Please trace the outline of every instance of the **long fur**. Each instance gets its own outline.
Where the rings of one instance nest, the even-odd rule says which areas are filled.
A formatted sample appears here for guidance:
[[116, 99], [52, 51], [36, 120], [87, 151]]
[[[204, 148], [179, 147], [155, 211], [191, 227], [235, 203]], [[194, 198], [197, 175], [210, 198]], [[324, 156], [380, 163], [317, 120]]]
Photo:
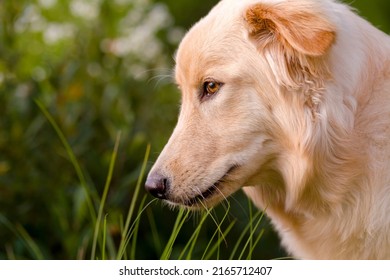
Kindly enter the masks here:
[[[223, 0], [187, 33], [177, 52], [175, 74], [182, 93], [182, 105], [178, 125], [151, 172], [167, 178], [170, 184], [165, 197], [169, 203], [183, 205], [192, 198], [200, 196], [217, 181], [218, 192], [202, 200], [202, 205], [213, 205], [244, 186], [244, 191], [259, 208], [266, 210], [288, 251], [298, 258], [315, 259], [390, 259], [390, 38], [358, 16], [346, 5], [330, 0]], [[217, 93], [206, 100], [201, 98], [204, 83], [211, 80], [222, 85]]]

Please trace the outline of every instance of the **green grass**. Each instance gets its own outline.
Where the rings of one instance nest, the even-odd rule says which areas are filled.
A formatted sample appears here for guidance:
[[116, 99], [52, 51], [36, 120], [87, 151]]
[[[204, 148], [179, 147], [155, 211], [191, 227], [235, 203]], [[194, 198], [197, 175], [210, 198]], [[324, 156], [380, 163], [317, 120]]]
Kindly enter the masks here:
[[[15, 225], [10, 222], [6, 217], [0, 214], [0, 224], [2, 224], [11, 231], [22, 240], [23, 243], [26, 248], [30, 253], [32, 257], [33, 258], [37, 260], [43, 260], [44, 258], [43, 254], [39, 247], [29, 234], [22, 225], [18, 224]], [[8, 248], [8, 251], [9, 259], [14, 259], [14, 255], [12, 249], [13, 248]]]
[[96, 223], [96, 211], [92, 202], [93, 194], [96, 194], [87, 183], [84, 174], [76, 157], [71, 147], [64, 134], [57, 123], [48, 111], [44, 106], [43, 103], [36, 99], [36, 103], [42, 112], [50, 123], [57, 134], [62, 143], [75, 170], [79, 179], [81, 185], [85, 193], [86, 198], [89, 211], [93, 223]]
[[[227, 238], [237, 223], [237, 219], [232, 216], [230, 203], [226, 202], [224, 214], [220, 220], [214, 210], [204, 207], [203, 211], [193, 212], [183, 208], [171, 213], [177, 215], [170, 234], [165, 242], [161, 236], [151, 207], [157, 204], [157, 199], [149, 200], [149, 195], [140, 196], [142, 185], [146, 172], [150, 151], [150, 145], [146, 146], [146, 151], [126, 216], [122, 216], [118, 219], [112, 219], [110, 209], [106, 204], [111, 184], [120, 147], [121, 133], [117, 133], [107, 172], [106, 182], [100, 198], [96, 189], [87, 183], [86, 176], [72, 148], [57, 122], [40, 101], [35, 102], [55, 131], [65, 150], [79, 180], [80, 188], [84, 193], [89, 215], [89, 230], [79, 236], [80, 240], [79, 257], [85, 258], [89, 255], [91, 260], [100, 259], [104, 260], [109, 259], [136, 259], [138, 250], [143, 250], [142, 245], [139, 241], [140, 223], [148, 223], [152, 239], [152, 245], [158, 253], [161, 260], [176, 259], [188, 260], [195, 259], [221, 259], [220, 250], [228, 245]], [[256, 212], [252, 209], [252, 205], [248, 203], [249, 222], [235, 244], [229, 244], [231, 250], [230, 259], [250, 259], [262, 236], [263, 230], [259, 228], [263, 217], [262, 212]], [[29, 252], [32, 259], [44, 259], [45, 255], [26, 229], [18, 224], [14, 224], [5, 217], [0, 215], [0, 224], [3, 224], [18, 237]], [[205, 224], [212, 224], [215, 229], [205, 244], [199, 237], [205, 229]], [[190, 222], [194, 223], [192, 233], [184, 237], [183, 227]], [[119, 242], [108, 230], [114, 226], [120, 229], [120, 235]], [[12, 249], [8, 249], [8, 257], [13, 258]], [[186, 242], [178, 242], [178, 238]]]
[[[112, 155], [110, 162], [109, 169], [106, 182], [100, 203], [98, 212], [97, 221], [96, 219], [92, 246], [91, 257], [92, 261], [96, 256], [96, 249], [99, 233], [101, 230], [101, 221], [103, 213], [104, 207], [107, 197], [108, 192], [112, 178], [114, 168], [116, 159], [117, 157], [121, 134], [119, 132], [118, 134], [115, 143], [114, 149]], [[102, 255], [102, 259], [106, 258], [105, 257], [105, 244], [106, 240], [105, 236], [106, 232], [105, 228], [103, 226], [103, 233], [104, 237], [103, 238]]]

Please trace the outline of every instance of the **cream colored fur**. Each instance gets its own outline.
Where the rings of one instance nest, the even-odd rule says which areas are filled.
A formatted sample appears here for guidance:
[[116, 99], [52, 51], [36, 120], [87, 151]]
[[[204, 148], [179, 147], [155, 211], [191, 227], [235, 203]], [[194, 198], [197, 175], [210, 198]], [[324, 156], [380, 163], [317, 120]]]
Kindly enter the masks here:
[[[388, 36], [375, 28], [343, 4], [329, 0], [223, 0], [187, 33], [177, 52], [175, 73], [182, 95], [181, 110], [177, 126], [150, 174], [161, 174], [171, 182], [164, 198], [172, 204], [195, 208], [214, 205], [244, 186], [244, 191], [259, 208], [264, 209], [278, 232], [286, 249], [295, 257], [309, 259], [390, 259], [390, 41]], [[205, 84], [210, 81], [219, 84], [218, 92], [204, 96]]]

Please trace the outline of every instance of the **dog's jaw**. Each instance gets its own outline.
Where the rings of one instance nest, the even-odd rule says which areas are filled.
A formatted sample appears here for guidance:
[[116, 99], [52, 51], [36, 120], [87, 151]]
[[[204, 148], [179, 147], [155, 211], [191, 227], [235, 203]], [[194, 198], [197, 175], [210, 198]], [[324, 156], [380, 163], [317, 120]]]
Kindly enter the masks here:
[[234, 172], [239, 172], [240, 165], [234, 164], [226, 171], [222, 177], [205, 190], [203, 191], [199, 188], [198, 194], [187, 195], [178, 198], [168, 193], [164, 199], [169, 205], [174, 206], [184, 207], [195, 210], [200, 209], [211, 207], [219, 203], [227, 197], [240, 186], [232, 188], [232, 187], [241, 184], [235, 180]]
[[238, 167], [240, 166], [236, 165], [232, 165], [229, 169], [220, 179], [210, 186], [207, 190], [196, 196], [192, 198], [190, 198], [183, 202], [184, 206], [192, 208], [198, 208], [201, 206], [209, 205], [214, 203], [218, 203], [219, 200], [227, 198], [223, 194], [224, 185], [229, 184], [229, 178]]

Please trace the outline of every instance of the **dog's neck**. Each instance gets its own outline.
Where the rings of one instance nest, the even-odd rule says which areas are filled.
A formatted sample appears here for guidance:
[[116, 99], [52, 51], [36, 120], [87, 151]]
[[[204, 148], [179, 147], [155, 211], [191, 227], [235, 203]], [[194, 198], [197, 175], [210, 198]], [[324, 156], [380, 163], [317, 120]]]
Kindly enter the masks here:
[[[315, 118], [307, 112], [306, 125], [289, 119], [287, 123], [283, 124], [287, 134], [280, 133], [279, 137], [284, 139], [284, 147], [277, 147], [278, 153], [263, 165], [259, 173], [252, 180], [251, 184], [259, 186], [261, 204], [262, 208], [276, 208], [295, 215], [316, 216], [326, 213], [344, 211], [346, 204], [350, 205], [351, 199], [358, 193], [357, 186], [361, 186], [360, 181], [364, 179], [367, 161], [365, 153], [368, 143], [362, 138], [354, 124], [353, 120], [345, 121], [354, 117], [352, 108], [348, 116], [333, 116], [328, 114], [326, 120], [320, 116]], [[306, 142], [302, 139], [309, 134], [306, 130], [311, 130], [311, 134], [317, 135]], [[279, 111], [284, 113], [291, 109], [286, 106]], [[342, 106], [353, 107], [353, 105], [343, 104]], [[297, 135], [293, 138], [287, 136]], [[295, 112], [288, 115], [296, 115]]]
[[[304, 139], [305, 135], [318, 135], [310, 139], [308, 143], [299, 142], [293, 139], [289, 139], [287, 135], [294, 135], [287, 123], [283, 126], [288, 132], [283, 136], [290, 142], [276, 165], [284, 186], [272, 189], [278, 189], [277, 204], [287, 211], [315, 215], [332, 212], [339, 213], [356, 204], [352, 200], [365, 201], [370, 198], [356, 197], [360, 195], [360, 188], [371, 185], [363, 182], [367, 176], [373, 161], [378, 160], [372, 157], [373, 151], [381, 152], [377, 148], [380, 137], [388, 138], [390, 133], [384, 133], [388, 136], [378, 136], [378, 131], [387, 130], [379, 124], [367, 125], [367, 120], [373, 119], [372, 114], [388, 114], [388, 109], [379, 107], [371, 108], [369, 100], [388, 98], [389, 92], [375, 91], [375, 88], [381, 88], [386, 78], [382, 74], [390, 72], [389, 62], [367, 51], [367, 56], [360, 58], [360, 63], [367, 67], [359, 67], [360, 73], [354, 69], [340, 68], [331, 70], [338, 75], [331, 77], [323, 76], [323, 83], [312, 90], [303, 89], [288, 93], [294, 97], [306, 92], [315, 92], [314, 99], [321, 102], [314, 107], [309, 106], [311, 111], [316, 110], [311, 117], [307, 114], [306, 124], [302, 124], [297, 139]], [[353, 81], [364, 81], [364, 87], [355, 87], [356, 83], [344, 79], [348, 76]], [[307, 108], [307, 98], [299, 102]], [[372, 131], [367, 131], [367, 127], [373, 127]], [[285, 106], [284, 111], [291, 110]], [[370, 97], [365, 93], [371, 92]], [[384, 52], [382, 57], [387, 57]]]

